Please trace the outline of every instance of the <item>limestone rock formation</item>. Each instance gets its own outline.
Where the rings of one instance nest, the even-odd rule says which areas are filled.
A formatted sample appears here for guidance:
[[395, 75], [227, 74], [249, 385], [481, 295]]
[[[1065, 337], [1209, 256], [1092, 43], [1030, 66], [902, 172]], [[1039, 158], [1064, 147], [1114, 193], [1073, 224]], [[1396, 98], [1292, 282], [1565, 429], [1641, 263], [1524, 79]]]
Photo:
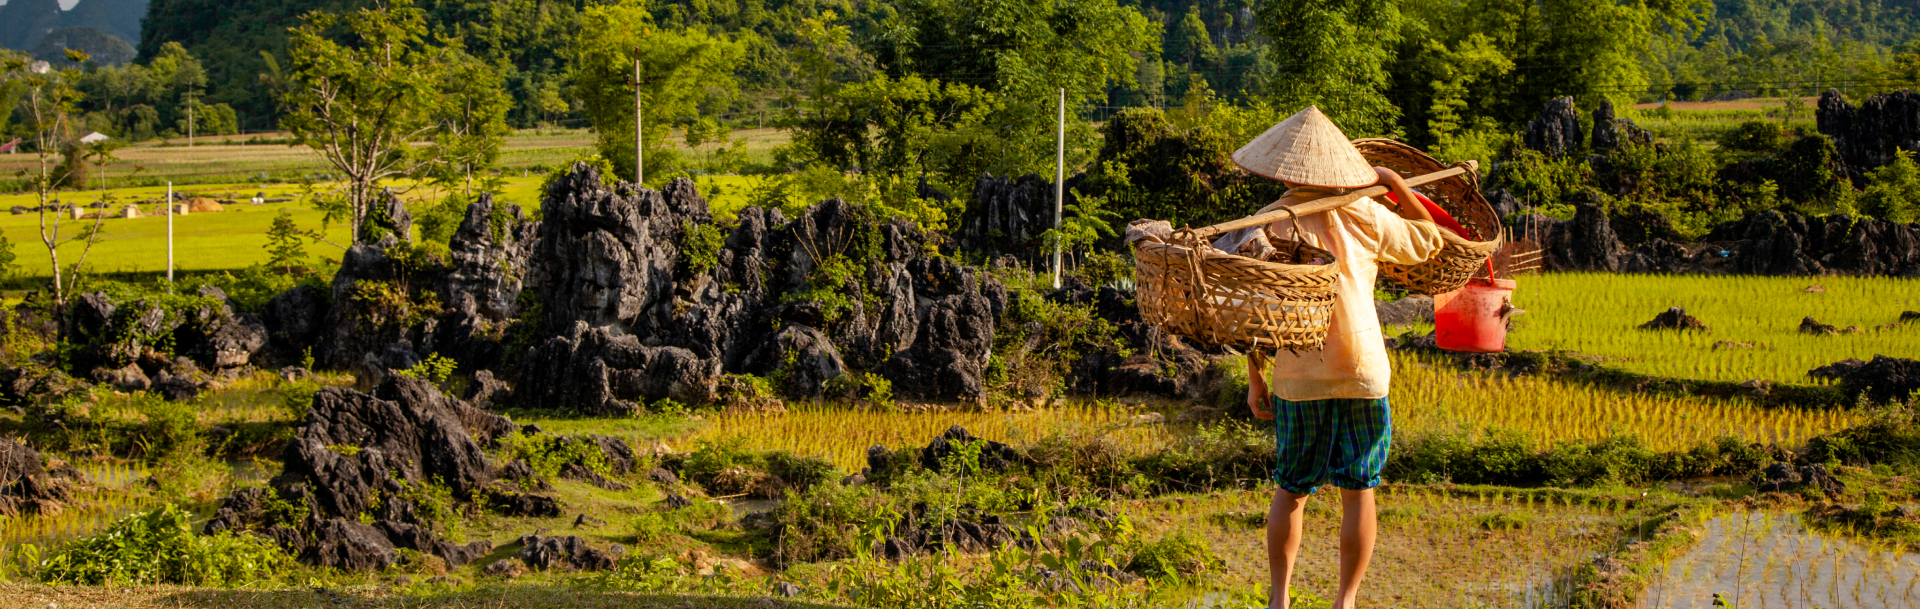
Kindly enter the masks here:
[[1863, 177], [1865, 172], [1890, 162], [1898, 149], [1914, 150], [1920, 143], [1920, 95], [1909, 89], [1870, 96], [1857, 107], [1847, 102], [1843, 94], [1834, 88], [1821, 94], [1815, 113], [1818, 131], [1832, 139], [1835, 148], [1851, 175]]
[[427, 381], [396, 375], [387, 377], [372, 395], [341, 388], [325, 388], [315, 394], [306, 423], [284, 450], [285, 470], [266, 488], [241, 489], [226, 498], [206, 527], [209, 533], [230, 530], [255, 532], [274, 539], [306, 563], [351, 570], [378, 570], [398, 560], [397, 549], [410, 549], [442, 557], [451, 565], [462, 565], [492, 550], [485, 542], [454, 544], [438, 538], [413, 497], [431, 485], [444, 485], [451, 497], [464, 498], [480, 493], [494, 497], [506, 492], [490, 484], [497, 477], [481, 444], [515, 428], [503, 417], [482, 411], [443, 394]]
[[1522, 140], [1526, 146], [1556, 159], [1581, 150], [1583, 139], [1579, 119], [1572, 97], [1559, 97], [1549, 101], [1527, 126]]

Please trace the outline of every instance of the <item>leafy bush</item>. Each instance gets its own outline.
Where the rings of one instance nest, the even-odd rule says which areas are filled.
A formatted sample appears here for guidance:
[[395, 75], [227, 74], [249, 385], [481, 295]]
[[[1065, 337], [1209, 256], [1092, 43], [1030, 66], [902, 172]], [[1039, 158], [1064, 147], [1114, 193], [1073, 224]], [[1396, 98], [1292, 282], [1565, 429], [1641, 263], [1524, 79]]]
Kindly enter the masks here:
[[889, 515], [894, 515], [890, 500], [866, 486], [846, 486], [828, 484], [815, 486], [803, 491], [786, 493], [784, 502], [772, 512], [777, 528], [773, 558], [780, 564], [837, 560], [855, 556], [863, 527], [870, 530], [892, 521]]
[[682, 227], [684, 236], [679, 263], [688, 276], [697, 276], [705, 273], [717, 264], [718, 254], [725, 244], [727, 234], [718, 224], [687, 221]]
[[1224, 562], [1202, 539], [1186, 531], [1181, 530], [1170, 532], [1157, 540], [1139, 543], [1133, 550], [1133, 558], [1124, 569], [1149, 578], [1167, 578], [1193, 575], [1223, 566]]
[[1895, 158], [1887, 164], [1868, 172], [1869, 184], [1861, 198], [1860, 205], [1861, 212], [1886, 221], [1904, 223], [1920, 221], [1920, 167], [1916, 167], [1911, 151], [1897, 149]]
[[528, 436], [516, 432], [503, 437], [502, 443], [510, 460], [515, 458], [525, 460], [537, 474], [543, 477], [554, 477], [567, 464], [578, 464], [595, 473], [605, 475], [611, 473], [611, 466], [600, 446], [590, 438], [547, 434]]
[[683, 479], [700, 485], [710, 493], [718, 495], [729, 495], [750, 492], [761, 486], [766, 475], [761, 457], [747, 448], [744, 437], [733, 436], [716, 440], [701, 440], [696, 447], [680, 464], [680, 474]]
[[273, 542], [260, 537], [224, 533], [208, 536], [195, 536], [189, 530], [193, 514], [169, 504], [155, 511], [132, 514], [98, 534], [74, 542], [42, 562], [36, 575], [42, 582], [83, 585], [133, 585], [170, 584], [229, 587], [255, 581], [273, 579], [293, 563]]

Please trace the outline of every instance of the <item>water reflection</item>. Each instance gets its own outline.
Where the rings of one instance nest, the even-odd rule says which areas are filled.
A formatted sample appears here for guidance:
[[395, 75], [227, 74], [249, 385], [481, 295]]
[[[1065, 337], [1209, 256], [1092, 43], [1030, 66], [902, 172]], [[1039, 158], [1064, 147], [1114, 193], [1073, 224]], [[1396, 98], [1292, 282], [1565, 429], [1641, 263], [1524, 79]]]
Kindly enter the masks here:
[[1869, 539], [1843, 539], [1808, 531], [1797, 514], [1754, 512], [1718, 516], [1704, 524], [1700, 543], [1653, 574], [1653, 581], [1642, 597], [1642, 607], [1664, 609], [1711, 609], [1716, 592], [1731, 606], [1745, 609], [1854, 608], [1867, 609], [1920, 607], [1920, 555]]

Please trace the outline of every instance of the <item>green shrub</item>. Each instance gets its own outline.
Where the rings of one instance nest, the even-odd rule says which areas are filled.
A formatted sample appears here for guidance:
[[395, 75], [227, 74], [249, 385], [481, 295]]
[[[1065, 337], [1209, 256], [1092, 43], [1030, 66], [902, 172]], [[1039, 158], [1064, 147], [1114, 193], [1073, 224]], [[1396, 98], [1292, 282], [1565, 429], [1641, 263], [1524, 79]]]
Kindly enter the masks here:
[[1172, 531], [1157, 540], [1139, 543], [1133, 550], [1133, 557], [1124, 569], [1148, 578], [1166, 578], [1195, 575], [1224, 565], [1224, 561], [1201, 539], [1187, 531]]
[[727, 234], [718, 224], [687, 221], [682, 225], [684, 237], [679, 263], [688, 276], [697, 276], [705, 273], [717, 264], [718, 254], [725, 244]]
[[293, 563], [272, 541], [259, 537], [227, 533], [198, 537], [189, 530], [193, 514], [169, 504], [155, 511], [130, 515], [96, 535], [73, 542], [41, 563], [36, 576], [43, 582], [82, 585], [134, 585], [171, 584], [226, 587], [275, 578]]
[[1916, 167], [1912, 152], [1905, 150], [1896, 150], [1896, 157], [1887, 164], [1868, 172], [1869, 184], [1861, 198], [1860, 209], [1862, 213], [1890, 222], [1905, 223], [1920, 221], [1920, 167]]
[[863, 528], [870, 531], [891, 523], [890, 515], [897, 515], [891, 506], [891, 501], [867, 486], [846, 486], [828, 484], [815, 486], [804, 491], [786, 493], [784, 501], [772, 513], [777, 526], [773, 554], [776, 563], [817, 562], [849, 558], [858, 555], [856, 545], [861, 543]]
[[797, 456], [785, 451], [774, 451], [764, 455], [765, 469], [772, 476], [775, 489], [804, 490], [835, 479], [836, 469], [832, 463], [822, 458], [810, 456]]
[[683, 479], [700, 485], [710, 493], [721, 495], [728, 495], [749, 492], [760, 486], [766, 474], [761, 456], [746, 448], [746, 439], [740, 435], [714, 440], [701, 440], [693, 451], [681, 463], [679, 473]]
[[543, 477], [554, 477], [567, 464], [578, 464], [597, 474], [606, 475], [611, 474], [611, 466], [599, 445], [589, 438], [548, 434], [525, 436], [516, 432], [501, 439], [509, 460], [517, 458], [526, 461], [536, 473]]
[[129, 407], [144, 420], [129, 431], [127, 437], [131, 454], [150, 461], [156, 461], [171, 457], [197, 455], [206, 447], [197, 416], [198, 406], [190, 403], [168, 401], [155, 394], [143, 392], [131, 396]]

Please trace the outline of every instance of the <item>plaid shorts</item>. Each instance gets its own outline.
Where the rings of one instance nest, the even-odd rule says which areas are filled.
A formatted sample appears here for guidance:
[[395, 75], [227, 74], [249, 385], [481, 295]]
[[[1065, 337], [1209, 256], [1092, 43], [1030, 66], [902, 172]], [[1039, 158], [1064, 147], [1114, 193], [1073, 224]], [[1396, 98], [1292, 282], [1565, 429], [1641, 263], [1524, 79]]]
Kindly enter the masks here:
[[1274, 398], [1277, 462], [1272, 478], [1280, 487], [1293, 494], [1311, 494], [1320, 486], [1329, 482], [1341, 489], [1360, 490], [1373, 488], [1381, 484], [1380, 473], [1388, 456], [1392, 433], [1388, 398], [1376, 399], [1335, 399], [1295, 402]]

